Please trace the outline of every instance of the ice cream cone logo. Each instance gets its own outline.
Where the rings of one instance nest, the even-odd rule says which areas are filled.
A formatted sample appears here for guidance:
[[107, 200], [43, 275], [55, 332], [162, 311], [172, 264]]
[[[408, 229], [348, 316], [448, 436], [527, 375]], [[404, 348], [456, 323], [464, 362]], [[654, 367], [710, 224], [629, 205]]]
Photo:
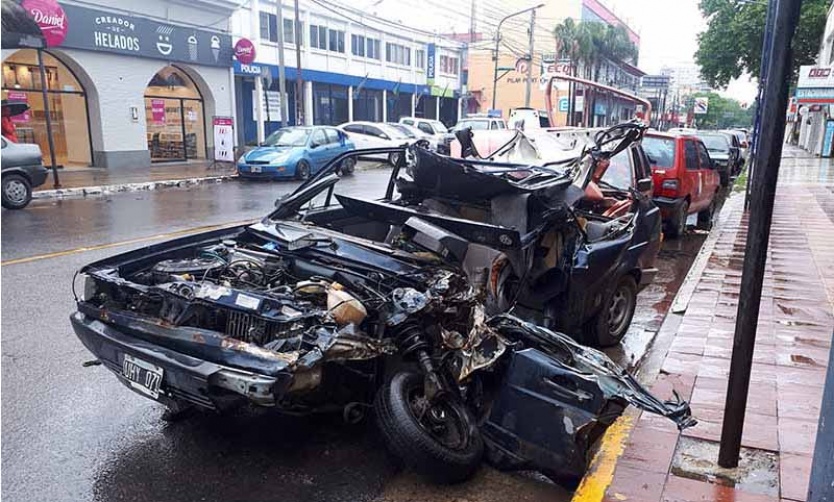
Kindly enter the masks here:
[[218, 36], [214, 35], [211, 38], [210, 46], [216, 63], [219, 59], [220, 45], [220, 40]]
[[187, 38], [189, 58], [193, 61], [197, 61], [197, 37], [193, 34]]

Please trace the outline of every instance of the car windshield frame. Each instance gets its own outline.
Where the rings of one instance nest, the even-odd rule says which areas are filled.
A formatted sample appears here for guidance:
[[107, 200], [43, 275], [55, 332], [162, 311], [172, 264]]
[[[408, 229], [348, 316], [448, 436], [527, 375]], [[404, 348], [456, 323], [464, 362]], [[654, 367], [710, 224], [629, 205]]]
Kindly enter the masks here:
[[[307, 146], [309, 139], [313, 133], [313, 129], [307, 128], [289, 127], [291, 128], [282, 128], [270, 134], [263, 142], [261, 146], [276, 147], [302, 147]], [[279, 143], [277, 139], [283, 134], [293, 134], [298, 133], [303, 134], [303, 140], [294, 140], [290, 142], [283, 143]]]
[[[724, 134], [703, 134], [696, 136], [702, 141], [709, 152], [724, 152], [726, 153], [730, 151], [730, 140]], [[720, 149], [717, 145], [717, 142], [721, 142]]]

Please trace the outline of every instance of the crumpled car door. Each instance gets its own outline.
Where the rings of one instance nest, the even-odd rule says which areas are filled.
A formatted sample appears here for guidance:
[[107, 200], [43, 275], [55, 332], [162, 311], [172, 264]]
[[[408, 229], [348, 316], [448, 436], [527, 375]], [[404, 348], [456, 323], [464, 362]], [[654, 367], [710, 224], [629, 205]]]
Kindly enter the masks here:
[[557, 481], [570, 485], [581, 479], [587, 464], [587, 455], [591, 446], [629, 404], [671, 418], [681, 429], [695, 425], [688, 403], [679, 399], [663, 402], [653, 396], [632, 377], [601, 352], [578, 344], [567, 336], [506, 315], [493, 318], [487, 323], [516, 346], [510, 352], [509, 363], [482, 429], [488, 445], [488, 458], [501, 469], [536, 469]]

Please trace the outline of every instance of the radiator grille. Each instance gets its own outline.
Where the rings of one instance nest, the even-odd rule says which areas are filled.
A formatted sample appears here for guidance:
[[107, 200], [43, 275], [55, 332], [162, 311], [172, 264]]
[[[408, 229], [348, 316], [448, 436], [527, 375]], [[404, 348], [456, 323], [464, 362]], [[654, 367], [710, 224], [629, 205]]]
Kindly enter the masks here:
[[225, 334], [233, 338], [252, 343], [261, 344], [277, 339], [291, 336], [304, 328], [304, 323], [298, 322], [285, 323], [271, 322], [264, 319], [247, 313], [236, 311], [230, 311], [227, 318]]

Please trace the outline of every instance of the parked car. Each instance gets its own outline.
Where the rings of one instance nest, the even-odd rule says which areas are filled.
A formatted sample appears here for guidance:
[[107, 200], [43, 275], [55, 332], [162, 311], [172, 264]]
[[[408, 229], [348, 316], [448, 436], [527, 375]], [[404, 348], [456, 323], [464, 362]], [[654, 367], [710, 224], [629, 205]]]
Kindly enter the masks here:
[[[499, 304], [537, 294], [548, 319], [579, 318], [621, 322], [610, 315], [611, 291], [634, 290], [645, 275], [640, 258], [656, 245], [650, 200], [628, 190], [598, 185], [617, 201], [617, 212], [580, 201], [585, 188], [603, 178], [610, 159], [624, 152], [629, 160], [639, 154], [639, 129], [619, 129], [597, 136], [593, 146], [560, 149], [565, 158], [559, 166], [502, 165], [499, 171], [480, 159], [453, 160], [417, 146], [398, 150], [411, 164], [398, 163], [380, 200], [338, 194], [336, 170], [344, 158], [372, 152], [353, 151], [338, 158], [291, 194], [278, 200], [274, 211], [258, 223], [193, 235], [101, 260], [82, 268], [73, 329], [86, 347], [130, 389], [168, 406], [174, 415], [189, 407], [222, 411], [242, 401], [297, 414], [337, 409], [352, 421], [372, 406], [385, 445], [409, 467], [439, 483], [458, 482], [471, 476], [484, 456], [503, 469], [536, 469], [559, 481], [575, 481], [582, 475], [590, 446], [628, 403], [670, 418], [682, 428], [694, 425], [687, 402], [658, 400], [602, 353], [579, 344], [566, 335], [501, 312]], [[521, 277], [512, 281], [495, 262], [506, 263]], [[313, 208], [310, 202], [322, 198], [326, 203]]]
[[736, 175], [741, 171], [747, 159], [748, 155], [749, 145], [746, 133], [741, 130], [727, 130], [721, 131], [736, 137], [732, 145], [739, 149], [739, 162], [736, 171]]
[[506, 123], [502, 118], [483, 117], [468, 117], [458, 121], [452, 130], [460, 130], [468, 127], [474, 131], [481, 130], [502, 130], [507, 129]]
[[31, 202], [33, 188], [44, 184], [47, 178], [48, 171], [43, 165], [41, 150], [37, 144], [15, 143], [1, 136], [2, 144], [2, 192], [2, 206], [7, 209], [23, 209]]
[[[346, 132], [358, 149], [381, 148], [393, 148], [412, 144], [418, 139], [413, 134], [383, 123], [357, 121], [342, 124], [338, 126], [339, 129]], [[377, 155], [372, 158], [384, 159], [392, 165], [396, 165], [399, 158], [399, 152], [395, 152], [387, 155]]]
[[417, 128], [425, 134], [434, 138], [436, 142], [436, 151], [443, 154], [449, 154], [448, 145], [451, 139], [449, 132], [443, 123], [437, 120], [414, 117], [401, 117], [398, 123]]
[[[237, 164], [239, 176], [243, 178], [260, 179], [278, 179], [287, 178], [306, 179], [320, 170], [336, 157], [355, 148], [354, 144], [345, 133], [333, 127], [289, 127], [280, 129], [269, 135], [259, 147], [241, 156]], [[355, 171], [356, 159], [348, 156], [337, 167], [339, 174], [351, 174]]]
[[735, 167], [737, 165], [739, 153], [738, 149], [732, 146], [731, 140], [726, 134], [715, 131], [698, 131], [697, 136], [704, 144], [720, 176], [721, 186], [729, 186], [730, 177], [734, 175]]
[[643, 137], [642, 146], [652, 167], [653, 187], [653, 201], [661, 210], [666, 235], [673, 239], [684, 234], [688, 215], [698, 214], [698, 227], [709, 230], [712, 223], [720, 187], [720, 177], [702, 141], [694, 136], [682, 136], [653, 132], [649, 132]]

